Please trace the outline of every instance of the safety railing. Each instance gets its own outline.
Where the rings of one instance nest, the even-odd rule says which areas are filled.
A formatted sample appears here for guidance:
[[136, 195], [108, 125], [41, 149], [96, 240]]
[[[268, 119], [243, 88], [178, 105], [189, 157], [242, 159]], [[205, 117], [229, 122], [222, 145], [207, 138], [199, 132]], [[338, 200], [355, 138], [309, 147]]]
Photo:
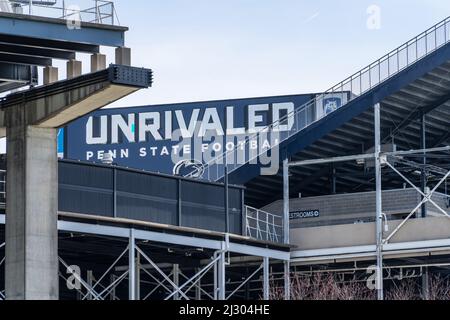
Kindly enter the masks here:
[[[255, 141], [271, 141], [273, 148], [305, 128], [327, 116], [338, 109], [334, 104], [326, 104], [330, 97], [338, 97], [341, 101], [341, 107], [361, 95], [396, 75], [403, 70], [422, 59], [446, 44], [450, 41], [450, 17], [440, 22], [359, 71], [308, 102], [270, 125], [249, 136], [242, 142], [231, 149], [215, 157], [201, 168], [203, 180], [217, 181], [223, 178], [225, 171], [223, 163], [227, 163], [228, 173], [231, 173], [243, 165], [256, 159], [268, 151], [262, 150], [255, 153], [250, 151], [250, 145]], [[295, 123], [290, 131], [276, 130], [291, 122]], [[199, 173], [199, 168], [186, 176], [192, 177]], [[247, 150], [246, 160], [242, 161], [242, 150]]]
[[[47, 17], [84, 22], [113, 25], [119, 23], [115, 6], [114, 1], [94, 0], [74, 1], [69, 4], [63, 0], [44, 0], [40, 1], [32, 0], [0, 0], [0, 11], [4, 11], [19, 14], [23, 14]], [[85, 9], [81, 9], [77, 2], [81, 5], [92, 6]]]
[[263, 211], [252, 207], [246, 206], [245, 211], [246, 209], [246, 230], [247, 236], [258, 240], [277, 243], [283, 243], [284, 239], [283, 226], [283, 217]]

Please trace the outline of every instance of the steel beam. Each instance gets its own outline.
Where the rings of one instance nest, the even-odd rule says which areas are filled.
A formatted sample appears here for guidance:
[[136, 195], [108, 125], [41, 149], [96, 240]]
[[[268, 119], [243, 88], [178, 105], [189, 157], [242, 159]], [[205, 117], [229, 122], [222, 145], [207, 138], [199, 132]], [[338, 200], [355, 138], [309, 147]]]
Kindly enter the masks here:
[[52, 59], [50, 58], [44, 58], [38, 57], [28, 56], [13, 54], [4, 53], [0, 53], [0, 62], [19, 64], [33, 66], [51, 66], [52, 64]]
[[45, 49], [62, 50], [78, 52], [85, 53], [90, 53], [92, 54], [100, 52], [99, 46], [90, 44], [69, 42], [52, 40], [46, 39], [38, 39], [29, 37], [15, 36], [0, 34], [0, 42], [12, 44], [17, 45], [21, 45], [39, 48]]
[[64, 41], [78, 43], [85, 43], [99, 46], [122, 47], [125, 45], [124, 40], [124, 35], [128, 28], [116, 26], [95, 24], [91, 23], [81, 22], [81, 29], [74, 31], [67, 27], [67, 23], [65, 19], [60, 19], [4, 13], [0, 13], [0, 29], [4, 35], [29, 37], [43, 40]]
[[4, 43], [0, 43], [0, 52], [3, 53], [16, 54], [18, 55], [31, 56], [43, 58], [51, 58], [65, 60], [71, 60], [76, 58], [76, 55], [74, 51], [69, 51], [52, 49], [48, 48], [43, 49], [43, 48], [28, 46], [24, 46], [12, 44]]

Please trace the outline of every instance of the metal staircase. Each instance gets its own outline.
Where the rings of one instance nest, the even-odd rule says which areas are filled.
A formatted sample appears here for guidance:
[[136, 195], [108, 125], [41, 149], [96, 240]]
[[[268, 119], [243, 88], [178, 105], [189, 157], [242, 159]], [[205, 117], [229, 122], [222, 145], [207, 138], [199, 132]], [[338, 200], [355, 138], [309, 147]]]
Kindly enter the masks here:
[[[330, 108], [324, 111], [324, 103], [329, 97], [338, 96], [343, 98], [341, 107], [361, 95], [378, 86], [399, 73], [450, 42], [450, 16], [410, 40], [331, 88], [271, 125], [246, 138], [245, 142], [228, 151], [217, 156], [203, 166], [188, 174], [187, 177], [199, 177], [212, 181], [219, 181], [225, 176], [225, 167], [222, 163], [226, 163], [227, 174], [229, 174], [246, 164], [256, 159], [267, 151], [257, 153], [247, 152], [245, 161], [236, 161], [236, 154], [243, 150], [250, 150], [249, 146], [252, 141], [261, 141], [265, 139], [273, 142], [272, 149], [303, 130], [309, 126], [334, 112], [336, 109]], [[291, 131], [280, 132], [276, 129], [294, 119], [294, 125]]]

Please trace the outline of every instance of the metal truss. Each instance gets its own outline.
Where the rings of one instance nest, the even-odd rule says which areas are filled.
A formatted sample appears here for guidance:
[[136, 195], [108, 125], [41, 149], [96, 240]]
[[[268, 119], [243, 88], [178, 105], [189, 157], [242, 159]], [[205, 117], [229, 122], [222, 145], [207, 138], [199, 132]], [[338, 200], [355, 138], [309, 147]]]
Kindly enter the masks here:
[[395, 229], [387, 238], [383, 240], [383, 244], [387, 244], [392, 238], [410, 219], [425, 203], [430, 203], [437, 209], [446, 217], [450, 218], [450, 215], [443, 209], [432, 200], [432, 197], [437, 190], [441, 187], [441, 185], [445, 183], [450, 176], [450, 171], [444, 174], [444, 176], [429, 193], [425, 193], [419, 188], [415, 185], [403, 174], [398, 170], [390, 163], [388, 159], [383, 163], [385, 164], [402, 178], [406, 182], [419, 193], [422, 195], [423, 199], [410, 213]]
[[[285, 262], [285, 269], [289, 265], [290, 253], [274, 249], [264, 248], [230, 241], [230, 235], [224, 234], [223, 240], [213, 240], [128, 228], [59, 221], [58, 226], [59, 231], [124, 239], [128, 239], [128, 244], [97, 280], [91, 272], [87, 276], [75, 272], [76, 261], [65, 261], [61, 255], [58, 259], [62, 268], [59, 273], [59, 277], [68, 283], [76, 280], [79, 287], [75, 288], [79, 300], [118, 300], [116, 293], [118, 286], [128, 279], [128, 300], [150, 299], [155, 292], [161, 288], [167, 293], [164, 299], [197, 299], [226, 300], [231, 298], [262, 269], [263, 273], [263, 299], [269, 299], [270, 285], [269, 281], [270, 267], [270, 261]], [[170, 272], [164, 272], [160, 266], [144, 250], [142, 243], [151, 242], [169, 245], [180, 245], [195, 248], [211, 249], [212, 255], [202, 266], [197, 268], [194, 275], [188, 276], [182, 272], [180, 267]], [[232, 292], [226, 290], [226, 285], [230, 286], [235, 283], [226, 283], [226, 269], [231, 266], [231, 260], [226, 257], [231, 254], [242, 256], [258, 257], [263, 260], [263, 264], [244, 282], [239, 282]], [[210, 286], [203, 279], [207, 276], [213, 274], [213, 291], [205, 289]], [[151, 284], [155, 286], [147, 293], [141, 294], [141, 284]], [[128, 263], [126, 267], [117, 265], [126, 258], [128, 252]], [[149, 276], [151, 282], [141, 279], [141, 275]], [[4, 223], [5, 217], [0, 214], [0, 224]], [[141, 261], [150, 264], [149, 268], [142, 266]], [[4, 300], [4, 293], [0, 290], [0, 299]], [[289, 282], [286, 291], [289, 298]], [[5, 259], [1, 259], [0, 265], [4, 264]], [[4, 243], [0, 245], [0, 249], [4, 248]], [[192, 295], [194, 289], [196, 297]], [[289, 267], [286, 272], [289, 276]]]
[[[67, 272], [77, 280], [87, 291], [87, 293], [77, 289], [81, 295], [81, 300], [105, 300], [108, 296], [112, 295], [113, 300], [118, 298], [112, 293], [118, 285], [124, 280], [129, 273], [129, 270], [127, 270], [117, 277], [106, 287], [101, 284], [106, 277], [114, 268], [117, 264], [125, 255], [129, 250], [129, 245], [126, 248], [110, 266], [102, 275], [97, 281], [92, 275], [86, 282], [82, 277], [82, 276], [75, 271], [72, 266], [70, 266], [59, 256], [59, 262], [66, 268]], [[60, 271], [60, 277], [67, 281], [68, 280]], [[96, 288], [101, 288], [102, 290], [101, 292]]]

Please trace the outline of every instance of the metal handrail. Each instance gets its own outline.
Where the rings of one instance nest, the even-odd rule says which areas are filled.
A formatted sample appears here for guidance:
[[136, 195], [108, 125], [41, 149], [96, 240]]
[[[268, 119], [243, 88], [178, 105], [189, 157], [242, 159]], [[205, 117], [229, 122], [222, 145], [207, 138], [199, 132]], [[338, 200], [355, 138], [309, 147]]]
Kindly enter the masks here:
[[[277, 145], [291, 137], [291, 136], [332, 113], [324, 114], [315, 117], [312, 121], [308, 122], [307, 116], [309, 110], [314, 114], [318, 103], [331, 94], [340, 94], [344, 95], [348, 94], [347, 100], [341, 107], [354, 99], [386, 81], [396, 75], [403, 70], [444, 46], [450, 41], [449, 37], [450, 31], [450, 17], [447, 18], [436, 24], [367, 66], [316, 97], [295, 110], [281, 118], [277, 121], [246, 138], [244, 143], [241, 143], [232, 149], [222, 153], [203, 165], [202, 169], [203, 173], [203, 178], [215, 181], [220, 180], [224, 174], [224, 169], [219, 170], [219, 165], [226, 159], [238, 152], [238, 151], [263, 134], [267, 135], [286, 121], [295, 118], [296, 127], [291, 131], [284, 133], [276, 133], [282, 136], [278, 140]], [[229, 174], [239, 168], [241, 164], [227, 164]], [[245, 164], [255, 159], [263, 153], [263, 151], [252, 158], [246, 159]], [[198, 171], [196, 170], [186, 176], [192, 178]]]
[[[81, 22], [85, 22], [114, 25], [118, 22], [118, 18], [114, 3], [113, 1], [99, 0], [91, 0], [94, 2], [94, 6], [86, 9], [75, 9], [66, 6], [66, 2], [64, 0], [58, 5], [58, 0], [37, 1], [21, 0], [0, 0], [2, 2], [20, 6], [21, 7], [28, 7], [28, 12], [23, 14], [43, 16], [52, 16], [59, 19], [72, 19], [75, 14], [79, 18]], [[45, 10], [45, 12], [36, 12], [33, 8], [37, 8], [41, 10]], [[54, 14], [47, 14], [45, 13], [56, 13]]]
[[[264, 241], [268, 241], [278, 243], [283, 243], [283, 217], [260, 210], [246, 205], [245, 215], [246, 227], [247, 236], [260, 240]], [[275, 222], [279, 219], [279, 223]]]

